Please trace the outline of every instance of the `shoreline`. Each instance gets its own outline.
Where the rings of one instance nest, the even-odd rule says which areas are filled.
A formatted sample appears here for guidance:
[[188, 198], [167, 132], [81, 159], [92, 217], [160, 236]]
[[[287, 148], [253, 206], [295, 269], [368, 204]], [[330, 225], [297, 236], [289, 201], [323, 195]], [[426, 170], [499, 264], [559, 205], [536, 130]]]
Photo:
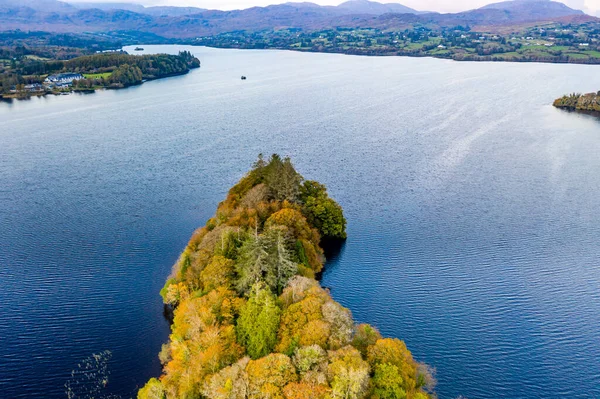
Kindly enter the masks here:
[[600, 65], [600, 58], [595, 62], [577, 62], [577, 60], [563, 61], [558, 60], [556, 61], [531, 60], [525, 59], [513, 59], [509, 60], [497, 59], [457, 59], [453, 57], [445, 57], [429, 54], [417, 55], [392, 53], [370, 54], [359, 52], [335, 51], [321, 51], [309, 49], [306, 50], [280, 47], [272, 47], [256, 48], [246, 47], [224, 46], [219, 46], [204, 44], [197, 44], [182, 42], [184, 43], [163, 43], [155, 45], [186, 45], [194, 47], [203, 47], [216, 49], [243, 50], [269, 50], [288, 51], [300, 53], [335, 54], [342, 55], [368, 57], [395, 57], [418, 58], [428, 58], [452, 61], [461, 63], [466, 62], [486, 63], [484, 62], [494, 63], [541, 64], [574, 65], [582, 65], [595, 66]]

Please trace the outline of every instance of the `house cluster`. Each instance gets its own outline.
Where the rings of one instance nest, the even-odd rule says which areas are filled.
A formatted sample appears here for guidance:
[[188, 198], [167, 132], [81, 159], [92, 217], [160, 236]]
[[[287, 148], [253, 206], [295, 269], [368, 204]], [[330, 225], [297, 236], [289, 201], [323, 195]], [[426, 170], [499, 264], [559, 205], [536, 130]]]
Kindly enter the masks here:
[[44, 85], [51, 88], [61, 88], [68, 87], [72, 86], [74, 80], [78, 80], [85, 79], [84, 76], [78, 73], [60, 73], [62, 74], [51, 75], [47, 77], [44, 81]]
[[35, 84], [30, 84], [24, 85], [24, 89], [25, 91], [34, 93], [36, 92], [40, 92], [44, 91], [44, 89], [43, 85], [38, 83], [33, 83]]

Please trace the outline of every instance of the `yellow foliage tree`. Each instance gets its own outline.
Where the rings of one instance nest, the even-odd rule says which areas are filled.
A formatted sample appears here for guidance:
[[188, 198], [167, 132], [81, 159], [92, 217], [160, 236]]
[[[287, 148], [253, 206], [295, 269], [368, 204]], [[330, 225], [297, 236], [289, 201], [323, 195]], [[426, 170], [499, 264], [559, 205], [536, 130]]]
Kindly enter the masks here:
[[246, 367], [249, 383], [248, 399], [283, 399], [283, 388], [290, 383], [297, 381], [297, 377], [296, 370], [291, 360], [288, 356], [281, 354], [271, 354], [259, 359], [250, 361]]
[[283, 390], [285, 399], [325, 399], [330, 396], [331, 390], [329, 387], [321, 385], [316, 386], [311, 384], [303, 383], [289, 383]]
[[218, 287], [231, 288], [234, 269], [234, 261], [233, 261], [222, 256], [214, 256], [210, 262], [199, 275], [205, 291], [211, 291]]
[[406, 391], [408, 397], [411, 398], [416, 393], [417, 364], [412, 357], [410, 352], [402, 340], [386, 338], [377, 340], [375, 344], [369, 347], [367, 351], [367, 360], [372, 367], [382, 364], [389, 364], [397, 367], [400, 376], [403, 382], [402, 388]]
[[370, 368], [368, 363], [362, 359], [360, 352], [351, 346], [347, 346], [336, 351], [329, 351], [329, 357], [328, 376], [332, 392], [332, 398], [337, 399], [359, 399], [363, 398], [367, 395], [369, 388]]

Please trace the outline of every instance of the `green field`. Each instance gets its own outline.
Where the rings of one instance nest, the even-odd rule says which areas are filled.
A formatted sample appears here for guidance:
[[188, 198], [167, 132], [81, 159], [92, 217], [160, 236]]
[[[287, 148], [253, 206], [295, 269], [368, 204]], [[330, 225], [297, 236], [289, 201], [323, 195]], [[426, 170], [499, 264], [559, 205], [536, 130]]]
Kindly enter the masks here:
[[87, 74], [84, 73], [83, 76], [87, 79], [100, 79], [104, 78], [105, 79], [109, 78], [112, 74], [112, 72], [104, 72], [106, 73]]
[[576, 53], [570, 52], [572, 53], [566, 53], [564, 54], [570, 57], [568, 58], [575, 59], [586, 59], [590, 58], [589, 56], [583, 53]]
[[46, 61], [50, 59], [48, 58], [42, 57], [35, 55], [26, 55], [26, 58], [34, 60], [42, 61]]

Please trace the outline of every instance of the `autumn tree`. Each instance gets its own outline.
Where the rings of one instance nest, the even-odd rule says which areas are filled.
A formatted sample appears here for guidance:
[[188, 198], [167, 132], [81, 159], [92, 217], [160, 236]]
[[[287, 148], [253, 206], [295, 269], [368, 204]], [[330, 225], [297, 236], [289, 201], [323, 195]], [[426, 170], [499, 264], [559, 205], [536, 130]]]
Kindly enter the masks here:
[[331, 333], [327, 341], [327, 344], [330, 349], [338, 349], [349, 344], [351, 341], [354, 325], [350, 311], [331, 299], [323, 305], [321, 310], [323, 315], [323, 318], [330, 326]]
[[202, 390], [202, 393], [205, 397], [213, 399], [247, 399], [249, 390], [249, 382], [246, 367], [250, 360], [247, 356], [232, 365], [223, 369], [207, 378]]
[[367, 395], [369, 387], [369, 378], [370, 368], [368, 363], [362, 359], [360, 352], [351, 346], [348, 346], [336, 351], [329, 351], [329, 357], [328, 376], [332, 390], [332, 397], [335, 399], [359, 399], [363, 398]]
[[373, 385], [373, 392], [372, 399], [403, 399], [407, 396], [406, 392], [403, 388], [404, 382], [400, 374], [400, 370], [397, 366], [387, 363], [376, 365], [372, 381]]
[[368, 347], [375, 344], [377, 340], [382, 339], [382, 337], [378, 330], [374, 327], [368, 324], [360, 324], [355, 328], [354, 336], [352, 341], [352, 345], [360, 351], [363, 356], [366, 356]]
[[222, 256], [214, 256], [208, 265], [204, 268], [200, 274], [200, 278], [202, 282], [205, 291], [210, 291], [219, 287], [231, 288], [233, 281], [232, 283], [234, 268], [234, 261], [233, 261]]
[[138, 392], [137, 399], [165, 399], [165, 392], [164, 388], [162, 384], [159, 380], [155, 378], [151, 378], [142, 389]]
[[242, 356], [243, 349], [236, 341], [235, 330], [232, 322], [242, 306], [243, 300], [236, 297], [235, 293], [224, 288], [219, 288], [201, 297], [188, 299], [180, 303], [175, 312], [169, 349], [171, 360], [164, 366], [164, 374], [161, 379], [167, 398], [193, 398], [199, 395], [205, 377], [234, 362]]
[[320, 385], [327, 385], [327, 372], [328, 360], [326, 351], [320, 345], [312, 345], [299, 348], [296, 349], [293, 358], [293, 362], [300, 376], [302, 382], [313, 386]]
[[408, 394], [415, 392], [417, 388], [417, 365], [408, 349], [403, 341], [388, 338], [377, 340], [375, 344], [369, 347], [367, 351], [367, 359], [370, 365], [375, 369], [380, 365], [390, 365], [396, 367], [398, 374], [402, 381], [402, 389]]
[[262, 399], [266, 398], [275, 399], [284, 399], [283, 392], [284, 387], [290, 383], [297, 381], [297, 376], [295, 368], [291, 360], [288, 356], [281, 354], [270, 354], [262, 358], [255, 360], [251, 360], [246, 367], [249, 383], [248, 399]]
[[294, 382], [289, 384], [284, 387], [283, 391], [285, 399], [326, 399], [330, 398], [331, 393], [331, 389], [327, 386], [323, 385], [314, 385], [301, 382], [299, 383]]
[[322, 336], [319, 331], [310, 330], [318, 325], [316, 323], [308, 324], [317, 321], [323, 321], [323, 315], [320, 309], [324, 303], [329, 300], [329, 296], [321, 288], [313, 287], [308, 290], [302, 300], [285, 308], [282, 314], [278, 335], [278, 343], [276, 347], [277, 351], [291, 355], [298, 346], [307, 345], [318, 344]]

